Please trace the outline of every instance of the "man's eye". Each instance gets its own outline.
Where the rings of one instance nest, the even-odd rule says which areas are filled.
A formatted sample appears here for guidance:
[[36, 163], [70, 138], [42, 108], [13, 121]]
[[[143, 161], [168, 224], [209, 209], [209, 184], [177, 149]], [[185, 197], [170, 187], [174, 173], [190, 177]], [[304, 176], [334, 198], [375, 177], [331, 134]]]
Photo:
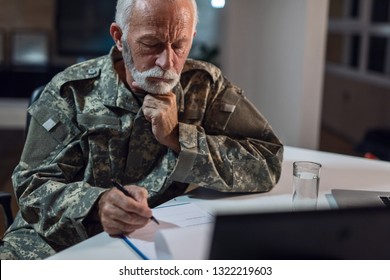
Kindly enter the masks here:
[[141, 50], [147, 52], [157, 51], [161, 48], [161, 44], [159, 43], [155, 43], [151, 42], [153, 43], [145, 42], [141, 42], [139, 43], [140, 49]]
[[146, 48], [154, 48], [158, 46], [158, 44], [150, 43], [141, 43], [141, 47], [142, 46]]
[[175, 52], [180, 53], [184, 53], [186, 49], [184, 45], [180, 44], [178, 45], [174, 45], [172, 46], [175, 51]]

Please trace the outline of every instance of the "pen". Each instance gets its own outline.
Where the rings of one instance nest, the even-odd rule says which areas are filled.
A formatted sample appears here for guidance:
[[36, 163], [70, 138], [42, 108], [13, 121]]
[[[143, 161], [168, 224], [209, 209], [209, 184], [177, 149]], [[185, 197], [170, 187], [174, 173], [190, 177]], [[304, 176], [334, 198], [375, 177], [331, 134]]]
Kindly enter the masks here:
[[[133, 198], [133, 196], [123, 187], [125, 186], [123, 186], [116, 181], [115, 180], [111, 180], [112, 184], [123, 193], [127, 196]], [[157, 219], [153, 216], [151, 216], [150, 219], [154, 221], [156, 224], [160, 224]]]

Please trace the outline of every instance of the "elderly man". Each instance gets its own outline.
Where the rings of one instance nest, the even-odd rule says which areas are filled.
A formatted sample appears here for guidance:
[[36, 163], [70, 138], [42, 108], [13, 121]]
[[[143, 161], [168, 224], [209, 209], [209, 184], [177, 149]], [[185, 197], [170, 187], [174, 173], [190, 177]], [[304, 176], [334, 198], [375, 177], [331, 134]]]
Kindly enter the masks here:
[[[150, 208], [184, 192], [189, 183], [223, 192], [267, 192], [274, 186], [280, 177], [283, 146], [266, 120], [243, 95], [242, 91], [224, 78], [219, 69], [208, 63], [187, 59], [196, 32], [197, 8], [194, 0], [118, 0], [116, 19], [109, 29], [115, 44], [109, 55], [72, 66], [56, 76], [46, 87], [39, 100], [28, 109], [32, 119], [22, 157], [13, 174], [13, 182], [20, 209], [13, 224], [4, 235], [0, 258], [42, 259], [105, 230], [109, 235], [127, 234], [147, 224], [153, 214]], [[130, 196], [112, 187], [112, 179], [124, 185]]]

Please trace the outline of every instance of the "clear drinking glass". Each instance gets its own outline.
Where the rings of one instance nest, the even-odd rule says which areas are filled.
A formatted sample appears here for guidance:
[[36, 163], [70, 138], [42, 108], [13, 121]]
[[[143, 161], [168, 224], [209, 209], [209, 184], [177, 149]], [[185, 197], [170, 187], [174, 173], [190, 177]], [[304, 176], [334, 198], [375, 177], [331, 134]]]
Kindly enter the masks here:
[[304, 210], [315, 210], [317, 207], [318, 194], [319, 190], [321, 164], [315, 162], [305, 161], [297, 161], [293, 163], [293, 196], [292, 200], [293, 204], [293, 211]]

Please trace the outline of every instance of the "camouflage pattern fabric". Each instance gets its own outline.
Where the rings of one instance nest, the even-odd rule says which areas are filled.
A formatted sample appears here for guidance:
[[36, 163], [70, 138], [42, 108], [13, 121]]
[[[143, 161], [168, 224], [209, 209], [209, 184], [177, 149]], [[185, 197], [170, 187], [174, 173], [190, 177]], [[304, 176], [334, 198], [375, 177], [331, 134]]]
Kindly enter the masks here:
[[149, 193], [149, 202], [152, 207], [174, 196], [182, 194], [186, 185], [190, 183], [223, 192], [268, 192], [278, 182], [281, 172], [283, 146], [265, 118], [247, 99], [241, 90], [224, 78], [220, 70], [211, 64], [188, 59], [182, 73], [180, 83], [173, 90], [177, 97], [181, 151], [178, 155], [155, 140], [151, 131], [150, 124], [143, 120], [139, 102], [120, 80], [112, 64], [122, 58], [120, 52], [114, 47], [108, 55], [72, 66], [55, 76], [45, 89], [40, 98], [28, 110], [32, 118], [22, 157], [12, 176], [13, 184], [20, 208], [14, 223], [5, 234], [0, 251], [0, 258], [42, 259], [101, 232], [102, 228], [98, 220], [95, 205], [100, 195], [111, 187], [110, 180], [114, 178], [123, 184], [134, 184], [145, 187]]

